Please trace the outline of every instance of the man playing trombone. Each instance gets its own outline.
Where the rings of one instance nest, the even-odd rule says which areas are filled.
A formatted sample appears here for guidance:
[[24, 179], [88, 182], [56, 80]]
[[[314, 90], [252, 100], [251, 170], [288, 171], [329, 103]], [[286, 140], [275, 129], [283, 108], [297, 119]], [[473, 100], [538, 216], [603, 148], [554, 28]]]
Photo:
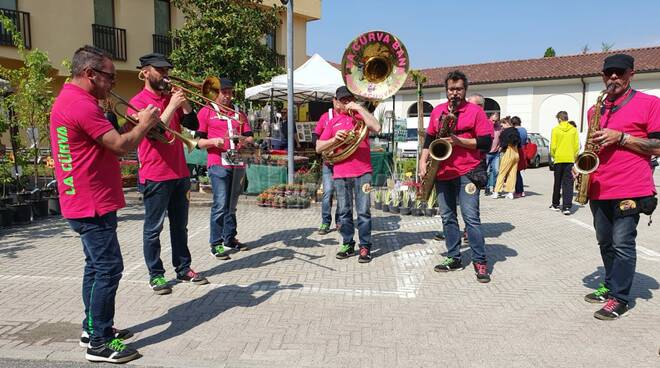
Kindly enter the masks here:
[[245, 173], [245, 164], [236, 156], [243, 144], [253, 144], [253, 134], [248, 123], [247, 117], [244, 113], [236, 111], [232, 106], [233, 92], [233, 82], [227, 78], [220, 78], [220, 91], [214, 100], [200, 110], [197, 116], [200, 123], [196, 135], [199, 139], [198, 146], [208, 151], [207, 166], [213, 192], [213, 203], [210, 219], [210, 239], [211, 253], [218, 259], [226, 260], [230, 258], [226, 252], [225, 247], [236, 250], [247, 250], [246, 246], [237, 240], [237, 226], [236, 209]]
[[[166, 213], [169, 219], [172, 254], [172, 263], [175, 268], [177, 280], [201, 285], [208, 283], [207, 279], [195, 272], [191, 267], [191, 256], [188, 246], [187, 224], [188, 220], [190, 179], [181, 142], [174, 141], [170, 144], [152, 139], [144, 139], [138, 147], [138, 157], [140, 162], [139, 180], [142, 185], [145, 211], [145, 221], [143, 231], [143, 251], [150, 278], [149, 285], [156, 294], [163, 295], [171, 293], [171, 287], [164, 277], [165, 271], [160, 257], [161, 245], [159, 237], [163, 227]], [[171, 89], [165, 79], [173, 66], [162, 54], [153, 53], [140, 57], [140, 79], [144, 79], [144, 88], [130, 100], [130, 105], [140, 110], [150, 104], [161, 109], [160, 119], [164, 124], [177, 132], [181, 132], [181, 126], [194, 130], [198, 129], [198, 121], [195, 113], [188, 102], [183, 92], [177, 88]]]

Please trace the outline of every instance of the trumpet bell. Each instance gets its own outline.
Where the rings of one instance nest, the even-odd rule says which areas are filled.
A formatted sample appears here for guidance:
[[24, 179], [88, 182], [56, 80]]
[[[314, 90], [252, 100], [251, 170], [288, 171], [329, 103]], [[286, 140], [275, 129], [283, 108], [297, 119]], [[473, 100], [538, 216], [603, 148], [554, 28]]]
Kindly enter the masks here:
[[574, 167], [577, 172], [581, 174], [590, 174], [594, 172], [598, 168], [600, 161], [598, 155], [591, 151], [587, 151], [582, 153], [578, 155], [574, 164]]
[[445, 160], [451, 156], [453, 148], [451, 144], [445, 140], [441, 139], [433, 140], [429, 146], [429, 154], [433, 159], [437, 161], [441, 161]]

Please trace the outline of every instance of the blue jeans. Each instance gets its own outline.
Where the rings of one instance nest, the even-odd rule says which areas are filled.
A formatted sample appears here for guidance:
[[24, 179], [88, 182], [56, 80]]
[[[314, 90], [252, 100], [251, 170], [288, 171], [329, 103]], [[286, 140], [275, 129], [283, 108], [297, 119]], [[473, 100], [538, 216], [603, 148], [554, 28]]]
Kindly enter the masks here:
[[460, 206], [463, 220], [465, 224], [470, 247], [472, 250], [472, 262], [486, 262], [484, 237], [481, 228], [479, 204], [479, 189], [472, 194], [468, 194], [465, 190], [466, 185], [472, 183], [466, 176], [461, 177], [445, 181], [436, 181], [436, 191], [438, 194], [438, 202], [440, 214], [442, 218], [443, 227], [448, 253], [448, 257], [455, 258], [460, 258], [461, 233], [459, 227], [457, 217], [457, 199]]
[[223, 243], [230, 244], [237, 234], [237, 227], [236, 210], [239, 196], [242, 190], [242, 181], [245, 175], [245, 168], [239, 168], [229, 169], [216, 165], [208, 168], [208, 174], [211, 180], [213, 195], [213, 204], [211, 209], [210, 224], [210, 238], [209, 242], [212, 247]]
[[188, 246], [188, 237], [187, 230], [189, 203], [188, 194], [190, 188], [190, 179], [186, 178], [176, 179], [159, 182], [147, 180], [143, 187], [143, 199], [145, 210], [145, 219], [143, 231], [143, 251], [150, 278], [157, 276], [163, 276], [165, 272], [160, 256], [161, 248], [160, 236], [166, 215], [169, 219], [169, 225], [172, 253], [172, 262], [177, 275], [183, 275], [190, 270], [191, 256]]
[[341, 226], [339, 231], [341, 235], [343, 244], [355, 245], [354, 237], [355, 229], [353, 219], [353, 201], [355, 198], [355, 203], [357, 214], [357, 225], [360, 247], [371, 248], [371, 231], [372, 227], [370, 209], [370, 193], [366, 193], [362, 190], [362, 186], [367, 183], [371, 183], [372, 173], [366, 173], [359, 177], [353, 178], [344, 178], [334, 179], [335, 190], [337, 191], [337, 196], [339, 216]]
[[496, 152], [494, 153], [488, 153], [487, 156], [488, 176], [488, 180], [487, 187], [492, 190], [495, 187], [497, 175], [498, 175], [500, 158], [500, 152]]
[[[332, 222], [332, 199], [334, 192], [334, 184], [332, 176], [333, 174], [332, 168], [331, 168], [324, 164], [322, 168], [323, 189], [322, 206], [322, 224], [330, 226]], [[339, 212], [337, 209], [335, 212], [335, 224], [339, 224]]]
[[90, 218], [72, 219], [68, 220], [70, 227], [79, 234], [82, 242], [85, 259], [84, 273], [82, 285], [82, 297], [84, 305], [85, 317], [82, 324], [84, 329], [90, 334], [90, 342], [92, 346], [100, 346], [114, 337], [112, 329], [114, 322], [116, 292], [122, 275], [123, 267], [123, 261], [117, 237], [117, 216], [115, 211], [101, 216]]
[[635, 272], [636, 262], [636, 238], [637, 232], [636, 228], [640, 218], [639, 214], [624, 216], [618, 215], [619, 200], [590, 200], [590, 206], [594, 219], [594, 227], [596, 231], [596, 236], [605, 270], [605, 285], [610, 290], [609, 295], [625, 303], [629, 303], [629, 296]]

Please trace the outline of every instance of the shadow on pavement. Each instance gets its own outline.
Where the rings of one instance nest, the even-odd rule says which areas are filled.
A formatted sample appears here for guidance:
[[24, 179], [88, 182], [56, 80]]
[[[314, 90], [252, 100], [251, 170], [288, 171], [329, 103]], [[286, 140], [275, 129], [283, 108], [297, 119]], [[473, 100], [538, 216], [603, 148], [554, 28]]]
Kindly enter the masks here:
[[212, 268], [201, 273], [207, 277], [243, 269], [256, 268], [272, 265], [281, 262], [295, 259], [301, 261], [309, 263], [328, 270], [334, 271], [335, 269], [314, 262], [314, 260], [325, 257], [325, 255], [312, 255], [297, 251], [290, 248], [280, 248], [276, 249], [271, 249], [250, 254], [250, 255], [226, 261], [219, 261], [223, 262]]
[[[644, 300], [649, 300], [653, 298], [653, 294], [652, 290], [656, 290], [660, 289], [660, 285], [657, 280], [652, 277], [636, 271], [630, 294], [630, 306], [633, 307], [635, 303], [635, 299], [640, 298]], [[604, 280], [605, 271], [603, 266], [599, 266], [595, 271], [583, 278], [583, 285], [590, 289], [596, 289]]]
[[[198, 326], [214, 318], [220, 314], [234, 307], [253, 307], [262, 303], [281, 290], [288, 289], [298, 289], [303, 288], [301, 284], [284, 285], [280, 286], [280, 281], [269, 280], [256, 282], [248, 286], [228, 285], [215, 288], [205, 295], [174, 307], [170, 308], [166, 314], [154, 319], [139, 324], [129, 329], [135, 333], [143, 332], [155, 327], [163, 325], [169, 325], [166, 329], [153, 335], [144, 336], [130, 345], [138, 349], [143, 347], [156, 344], [185, 333]], [[253, 294], [257, 292], [266, 292], [258, 297]]]

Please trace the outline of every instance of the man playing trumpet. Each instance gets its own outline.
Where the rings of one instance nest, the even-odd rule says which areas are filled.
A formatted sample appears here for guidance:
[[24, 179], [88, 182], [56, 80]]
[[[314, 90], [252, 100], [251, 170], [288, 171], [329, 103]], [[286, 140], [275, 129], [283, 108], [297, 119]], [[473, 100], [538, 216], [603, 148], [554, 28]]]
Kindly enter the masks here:
[[[150, 278], [149, 285], [157, 295], [171, 294], [171, 288], [164, 276], [165, 272], [160, 256], [161, 246], [159, 235], [162, 230], [166, 213], [169, 219], [172, 254], [172, 262], [175, 269], [177, 280], [201, 285], [208, 283], [207, 279], [201, 276], [191, 268], [191, 256], [188, 246], [187, 224], [188, 220], [190, 179], [181, 142], [175, 141], [170, 144], [151, 139], [144, 139], [138, 147], [139, 171], [139, 181], [142, 188], [145, 212], [145, 221], [143, 231], [143, 251]], [[164, 79], [174, 66], [161, 54], [153, 53], [140, 57], [140, 74], [144, 81], [144, 88], [130, 100], [130, 104], [139, 110], [150, 104], [161, 109], [160, 120], [175, 131], [181, 132], [181, 126], [195, 131], [198, 127], [198, 119], [182, 91], [175, 88], [171, 90]]]

